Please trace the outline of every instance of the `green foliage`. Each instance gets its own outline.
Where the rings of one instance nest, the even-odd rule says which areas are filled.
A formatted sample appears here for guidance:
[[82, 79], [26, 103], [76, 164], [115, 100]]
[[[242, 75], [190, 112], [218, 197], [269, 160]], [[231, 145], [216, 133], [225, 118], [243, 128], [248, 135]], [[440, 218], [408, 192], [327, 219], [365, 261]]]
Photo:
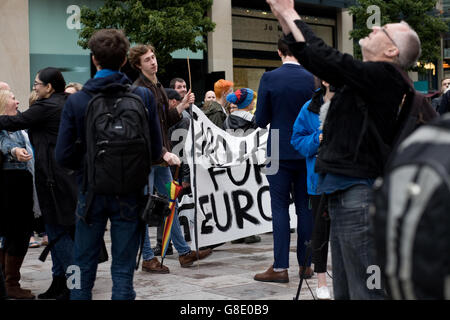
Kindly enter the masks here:
[[[381, 18], [381, 25], [403, 21], [405, 21], [416, 31], [420, 38], [422, 47], [422, 54], [419, 60], [422, 65], [426, 63], [438, 61], [441, 57], [440, 42], [440, 35], [448, 30], [447, 24], [443, 19], [433, 16], [437, 0], [394, 0], [390, 1], [376, 0], [358, 0], [356, 6], [351, 7], [349, 11], [355, 17], [354, 29], [349, 33], [352, 39], [358, 40], [367, 36], [371, 31], [367, 26], [367, 20], [373, 13], [367, 13], [367, 7], [374, 4], [380, 8]], [[355, 47], [355, 56], [361, 59], [361, 50], [358, 44]]]
[[[80, 32], [78, 44], [85, 49], [92, 34], [97, 30], [107, 28], [123, 29], [131, 43], [137, 43], [152, 44], [156, 49], [160, 70], [172, 60], [170, 53], [179, 49], [189, 49], [194, 52], [207, 49], [203, 39], [210, 32], [214, 30], [215, 25], [206, 15], [207, 10], [211, 7], [213, 0], [104, 0], [104, 5], [95, 11], [85, 6], [82, 8], [81, 15], [82, 28]], [[196, 38], [202, 36], [201, 40]]]

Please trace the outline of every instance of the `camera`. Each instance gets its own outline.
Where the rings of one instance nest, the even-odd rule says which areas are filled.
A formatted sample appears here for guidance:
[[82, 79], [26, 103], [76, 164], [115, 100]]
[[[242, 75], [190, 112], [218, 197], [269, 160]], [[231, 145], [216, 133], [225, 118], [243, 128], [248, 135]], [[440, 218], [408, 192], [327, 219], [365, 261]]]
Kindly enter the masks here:
[[155, 192], [155, 194], [149, 194], [146, 205], [142, 212], [141, 216], [141, 220], [150, 226], [155, 227], [162, 225], [164, 220], [171, 212], [169, 205], [169, 200], [167, 196]]

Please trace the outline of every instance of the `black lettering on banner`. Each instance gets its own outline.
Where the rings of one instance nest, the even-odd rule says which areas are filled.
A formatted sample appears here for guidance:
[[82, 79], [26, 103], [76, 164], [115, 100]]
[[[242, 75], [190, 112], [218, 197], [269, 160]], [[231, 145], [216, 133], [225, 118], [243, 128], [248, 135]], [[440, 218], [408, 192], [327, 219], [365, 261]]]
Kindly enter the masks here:
[[210, 213], [206, 214], [205, 215], [205, 220], [203, 220], [201, 227], [201, 234], [211, 234], [213, 231], [213, 227], [211, 226], [206, 225], [206, 223], [212, 219], [213, 215]]
[[184, 237], [186, 242], [190, 242], [191, 240], [190, 230], [189, 226], [189, 222], [186, 216], [180, 216], [179, 219], [180, 226], [182, 226], [184, 233]]
[[261, 185], [263, 180], [262, 177], [261, 172], [261, 168], [262, 168], [266, 165], [261, 165], [255, 164], [253, 165], [255, 174], [255, 180], [257, 184], [257, 185]]
[[218, 191], [219, 189], [218, 184], [215, 177], [218, 175], [227, 173], [225, 169], [220, 169], [212, 167], [210, 167], [209, 169], [208, 167], [208, 172], [212, 181], [213, 182], [215, 191]]
[[200, 123], [200, 130], [197, 130], [199, 131], [195, 133], [194, 141], [195, 139], [195, 151], [194, 151], [197, 157], [198, 153], [197, 155], [198, 150], [200, 150], [202, 156], [204, 154], [206, 145], [206, 141], [207, 140], [203, 139], [204, 131], [204, 124], [202, 123]]
[[227, 172], [228, 176], [232, 183], [238, 186], [240, 186], [244, 185], [247, 181], [249, 177], [250, 173], [250, 169], [251, 167], [248, 159], [246, 163], [246, 168], [244, 176], [240, 181], [235, 180], [232, 174], [231, 169], [232, 168], [227, 168]]
[[225, 232], [229, 230], [231, 226], [232, 220], [232, 214], [230, 206], [230, 202], [228, 194], [224, 191], [223, 196], [226, 208], [226, 221], [227, 219], [225, 226], [222, 226], [219, 222], [215, 203], [215, 199], [213, 194], [210, 195], [212, 210], [213, 217], [216, 224], [216, 226], [220, 231]]
[[226, 141], [224, 137], [220, 136], [217, 136], [215, 143], [215, 145], [213, 149], [214, 153], [212, 155], [217, 163], [220, 163], [219, 154], [218, 149], [219, 151], [220, 145], [221, 142], [222, 144], [224, 153], [225, 153], [227, 160], [226, 158], [226, 162], [231, 162], [232, 158], [232, 154], [227, 152], [228, 146]]
[[[247, 213], [248, 210], [253, 207], [254, 200], [253, 202], [252, 196], [250, 192], [246, 190], [240, 189], [232, 192], [232, 199], [237, 222], [238, 228], [243, 229], [243, 223], [245, 219], [252, 223], [256, 225], [260, 224], [259, 220], [252, 216]], [[241, 205], [239, 199], [240, 196], [246, 197], [247, 201], [246, 205], [243, 208]]]
[[209, 202], [209, 198], [208, 195], [204, 195], [204, 196], [199, 197], [199, 204], [202, 211], [205, 217], [205, 219], [202, 223], [201, 230], [201, 234], [209, 234], [213, 232], [213, 227], [211, 226], [207, 226], [206, 223], [212, 218], [212, 214], [208, 212], [209, 213], [205, 212], [204, 205], [205, 204]]
[[269, 192], [269, 186], [263, 186], [258, 190], [257, 197], [258, 209], [260, 213], [262, 218], [267, 221], [272, 221], [272, 218], [265, 215], [264, 210], [264, 208], [262, 200], [262, 196], [264, 192]]
[[241, 162], [245, 159], [245, 155], [247, 154], [247, 144], [245, 140], [244, 140], [240, 142], [239, 147], [239, 152], [238, 161]]
[[209, 127], [207, 127], [206, 130], [206, 134], [204, 139], [206, 142], [206, 144], [203, 150], [204, 151], [203, 154], [208, 156], [214, 153], [215, 152], [214, 147], [211, 146], [214, 144], [214, 135], [212, 129]]

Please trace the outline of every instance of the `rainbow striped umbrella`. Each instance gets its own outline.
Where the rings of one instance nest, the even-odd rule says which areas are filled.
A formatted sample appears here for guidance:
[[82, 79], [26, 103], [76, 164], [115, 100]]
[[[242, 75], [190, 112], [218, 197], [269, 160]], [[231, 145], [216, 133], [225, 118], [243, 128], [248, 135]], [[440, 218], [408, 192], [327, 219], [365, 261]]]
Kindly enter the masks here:
[[175, 216], [176, 202], [178, 196], [182, 189], [182, 186], [174, 179], [172, 182], [165, 184], [168, 192], [170, 204], [169, 202], [169, 208], [171, 212], [165, 219], [163, 232], [162, 239], [162, 244], [161, 259], [162, 259], [161, 266], [163, 263], [170, 240], [171, 231], [173, 223], [173, 220]]

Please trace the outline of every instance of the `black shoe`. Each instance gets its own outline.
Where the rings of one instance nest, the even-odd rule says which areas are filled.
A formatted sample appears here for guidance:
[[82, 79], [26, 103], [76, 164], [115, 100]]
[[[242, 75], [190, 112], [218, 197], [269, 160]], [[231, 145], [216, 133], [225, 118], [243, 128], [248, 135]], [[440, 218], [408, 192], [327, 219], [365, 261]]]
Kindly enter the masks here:
[[198, 250], [203, 250], [214, 249], [225, 244], [225, 241], [224, 243], [220, 243], [208, 246], [198, 248], [200, 249]]
[[0, 267], [0, 300], [6, 300], [7, 298], [5, 283], [5, 280], [2, 271]]
[[[155, 256], [161, 256], [161, 252], [162, 250], [161, 246], [157, 246], [153, 248], [152, 249]], [[173, 255], [173, 246], [171, 245], [169, 245], [166, 252], [166, 255]]]
[[253, 236], [246, 237], [244, 240], [245, 243], [248, 244], [256, 243], [261, 241], [261, 237], [257, 235], [251, 235]]
[[63, 301], [70, 300], [70, 292], [71, 292], [66, 286], [61, 293], [56, 297], [56, 300]]
[[54, 276], [51, 284], [48, 290], [44, 293], [38, 295], [38, 299], [57, 299], [57, 297], [63, 293], [65, 289], [68, 290], [66, 284], [66, 277], [64, 276]]

